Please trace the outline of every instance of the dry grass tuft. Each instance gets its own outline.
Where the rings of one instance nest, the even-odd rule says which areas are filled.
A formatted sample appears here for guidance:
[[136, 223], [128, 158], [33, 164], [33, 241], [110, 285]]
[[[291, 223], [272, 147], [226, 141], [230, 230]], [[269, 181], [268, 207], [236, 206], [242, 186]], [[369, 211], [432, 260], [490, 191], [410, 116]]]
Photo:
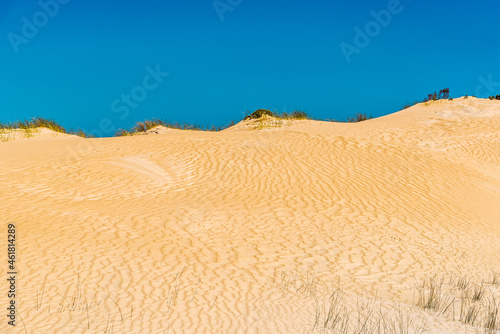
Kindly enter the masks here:
[[[461, 323], [475, 327], [479, 331], [490, 334], [499, 333], [500, 327], [499, 319], [500, 303], [496, 302], [499, 292], [497, 287], [498, 281], [498, 274], [493, 272], [487, 282], [476, 283], [464, 276], [462, 276], [455, 280], [452, 276], [445, 287], [443, 283], [445, 280], [434, 277], [430, 279], [424, 279], [422, 283], [416, 285], [419, 297], [416, 303], [416, 305], [425, 309], [447, 317], [453, 320], [458, 319]], [[455, 304], [459, 304], [457, 308], [455, 309]]]
[[355, 123], [371, 119], [374, 117], [372, 115], [368, 115], [364, 113], [357, 113], [352, 117], [347, 117], [346, 122], [351, 123]]
[[490, 284], [495, 285], [500, 285], [500, 272], [491, 271], [489, 282]]
[[66, 129], [53, 119], [49, 119], [38, 116], [31, 119], [25, 120], [19, 120], [15, 122], [5, 123], [0, 122], [0, 139], [3, 141], [8, 141], [13, 138], [10, 130], [22, 130], [24, 134], [27, 138], [33, 137], [35, 133], [37, 133], [39, 128], [46, 128], [53, 131], [63, 133], [67, 133]]
[[146, 120], [142, 122], [137, 122], [135, 126], [129, 130], [119, 129], [115, 134], [115, 136], [127, 136], [141, 134], [145, 134], [149, 130], [154, 128], [158, 126], [162, 126], [168, 128], [182, 130], [207, 131], [212, 131], [214, 132], [221, 131], [235, 124], [233, 120], [229, 124], [222, 126], [203, 126], [195, 124], [183, 123], [175, 122], [171, 122], [158, 118], [154, 118], [150, 120]]
[[28, 120], [19, 120], [13, 124], [15, 128], [23, 129], [27, 129], [46, 128], [56, 132], [67, 133], [66, 129], [63, 127], [56, 121], [52, 119], [48, 119], [38, 116]]
[[500, 303], [497, 303], [494, 297], [492, 297], [488, 303], [487, 306], [484, 324], [485, 330], [488, 334], [490, 334], [497, 333], [500, 329], [500, 320], [499, 316], [500, 310]]
[[467, 278], [467, 276], [463, 276], [459, 278], [457, 282], [457, 288], [463, 291], [467, 289], [470, 283], [470, 282]]
[[442, 289], [444, 281], [444, 278], [439, 279], [436, 276], [428, 279], [424, 279], [422, 283], [416, 286], [418, 293], [418, 298], [417, 305], [427, 310], [433, 311], [439, 314], [444, 314], [451, 310], [454, 300], [455, 299], [448, 296], [443, 296]]
[[265, 109], [259, 109], [251, 113], [247, 111], [247, 113], [243, 120], [247, 120], [258, 119], [268, 117], [277, 119], [288, 120], [300, 120], [313, 119], [304, 111], [294, 111], [290, 113], [284, 112], [281, 113], [277, 112], [273, 112], [269, 110]]
[[77, 130], [72, 130], [68, 131], [69, 134], [78, 136], [82, 138], [94, 138], [96, 137], [82, 129], [75, 129]]

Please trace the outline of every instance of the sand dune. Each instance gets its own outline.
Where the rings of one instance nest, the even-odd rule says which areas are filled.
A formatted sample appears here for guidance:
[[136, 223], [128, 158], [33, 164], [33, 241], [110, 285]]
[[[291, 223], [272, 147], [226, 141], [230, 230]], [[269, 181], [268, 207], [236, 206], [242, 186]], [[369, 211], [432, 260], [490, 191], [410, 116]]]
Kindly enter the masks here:
[[[350, 313], [360, 299], [398, 307], [415, 319], [414, 325], [434, 333], [474, 333], [472, 326], [414, 306], [415, 282], [436, 275], [467, 275], [479, 282], [500, 269], [500, 102], [463, 97], [452, 101], [428, 102], [384, 117], [353, 124], [309, 120], [256, 125], [250, 120], [218, 133], [158, 129], [146, 135], [99, 139], [83, 139], [66, 135], [41, 134], [0, 143], [0, 215], [5, 226], [12, 221], [18, 225], [19, 304], [22, 321], [11, 333], [296, 333], [321, 332], [314, 322], [319, 310], [322, 320], [332, 291], [341, 286]], [[2, 279], [0, 291], [7, 291], [7, 283]]]

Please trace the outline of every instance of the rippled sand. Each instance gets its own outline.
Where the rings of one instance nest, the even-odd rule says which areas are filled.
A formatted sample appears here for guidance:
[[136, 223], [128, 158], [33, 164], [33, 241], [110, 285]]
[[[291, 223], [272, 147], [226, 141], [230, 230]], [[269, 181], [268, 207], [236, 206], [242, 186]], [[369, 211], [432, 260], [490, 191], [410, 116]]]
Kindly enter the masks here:
[[[421, 325], [434, 333], [468, 332], [460, 323], [414, 307], [415, 282], [436, 274], [475, 276], [479, 279], [500, 268], [500, 102], [471, 98], [421, 104], [388, 116], [354, 124], [306, 121], [260, 123], [244, 122], [218, 133], [157, 129], [148, 135], [100, 139], [85, 139], [43, 131], [28, 139], [16, 133], [10, 141], [0, 142], [0, 216], [5, 237], [7, 222], [15, 222], [18, 230], [19, 309], [22, 320], [15, 329], [7, 327], [5, 319], [1, 321], [0, 332], [19, 333], [296, 333], [320, 332], [315, 324], [318, 311], [324, 308], [333, 290], [341, 286], [348, 307], [364, 299], [397, 306], [422, 321]], [[4, 301], [8, 283], [2, 279], [0, 289]]]

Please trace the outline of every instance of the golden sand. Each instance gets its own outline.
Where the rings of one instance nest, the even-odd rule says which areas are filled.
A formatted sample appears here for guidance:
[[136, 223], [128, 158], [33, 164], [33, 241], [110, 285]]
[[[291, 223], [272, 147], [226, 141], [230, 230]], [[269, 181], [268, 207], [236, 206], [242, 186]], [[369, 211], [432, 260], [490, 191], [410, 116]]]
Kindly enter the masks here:
[[[86, 139], [43, 131], [27, 138], [18, 134], [0, 144], [0, 215], [2, 222], [0, 249], [6, 249], [7, 222], [15, 222], [17, 229], [18, 302], [20, 318], [12, 329], [2, 312], [0, 333], [240, 333], [327, 333], [324, 327], [333, 291], [341, 289], [348, 314], [358, 314], [367, 305], [376, 305], [376, 309], [400, 310], [413, 319], [413, 329], [424, 328], [431, 333], [474, 333], [474, 329], [451, 317], [415, 306], [416, 283], [436, 275], [459, 277], [465, 275], [479, 282], [500, 270], [500, 102], [463, 97], [452, 101], [428, 102], [384, 117], [353, 124], [306, 120], [263, 123], [245, 121], [219, 133], [158, 129], [147, 135], [98, 139]], [[6, 303], [7, 282], [2, 278], [0, 286], [2, 305]], [[0, 268], [5, 278], [6, 263]], [[494, 295], [494, 284], [487, 287]]]

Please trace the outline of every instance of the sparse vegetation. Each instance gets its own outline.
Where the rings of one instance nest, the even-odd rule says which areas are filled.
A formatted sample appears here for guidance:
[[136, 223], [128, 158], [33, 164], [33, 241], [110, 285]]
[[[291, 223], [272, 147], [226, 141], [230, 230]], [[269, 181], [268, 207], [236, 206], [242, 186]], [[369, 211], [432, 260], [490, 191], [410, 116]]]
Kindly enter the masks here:
[[252, 124], [253, 128], [259, 130], [282, 127], [284, 124], [284, 120], [280, 118], [276, 118], [265, 115], [264, 116], [255, 120]]
[[428, 94], [428, 96], [421, 101], [416, 101], [412, 103], [408, 103], [404, 105], [403, 104], [403, 109], [406, 109], [421, 102], [426, 103], [430, 101], [435, 101], [443, 99], [448, 99], [446, 100], [452, 101], [453, 99], [449, 94], [451, 93], [450, 92], [449, 88], [444, 88], [439, 91], [439, 93], [435, 91], [434, 93]]
[[68, 131], [68, 134], [75, 135], [84, 138], [94, 138], [95, 136], [89, 133], [82, 129], [74, 129], [76, 130], [72, 130]]
[[[15, 122], [5, 123], [0, 122], [0, 140], [4, 142], [12, 140], [16, 137], [10, 130], [23, 130], [25, 137], [33, 137], [38, 128], [46, 128], [57, 132], [79, 136], [83, 138], [89, 138], [96, 137], [82, 129], [72, 130], [68, 131], [55, 120], [38, 116], [28, 120], [19, 120]], [[173, 129], [185, 130], [208, 131], [221, 131], [234, 125], [234, 121], [222, 126], [203, 126], [195, 124], [171, 122], [158, 118], [152, 118], [154, 119], [138, 122], [130, 129], [119, 129], [115, 132], [115, 136], [128, 136], [140, 134], [144, 134], [149, 130], [157, 126], [162, 126]], [[304, 111], [294, 111], [290, 113], [284, 112], [280, 113], [271, 111], [267, 109], [258, 109], [251, 113], [247, 112], [247, 115], [242, 120], [257, 120], [254, 124], [254, 128], [259, 129], [279, 127], [283, 126], [283, 121], [290, 120], [301, 120], [314, 119]], [[411, 103], [406, 103], [402, 109], [406, 109], [421, 102], [428, 104], [432, 101], [443, 99], [454, 100], [449, 95], [450, 89], [446, 88], [430, 94], [425, 99]], [[344, 122], [353, 123], [364, 121], [374, 117], [365, 113], [356, 113], [354, 116], [346, 118]], [[491, 100], [500, 100], [500, 95], [488, 97]], [[337, 120], [324, 120], [335, 122]], [[467, 99], [468, 95], [463, 97]]]
[[280, 114], [279, 113], [279, 118], [285, 119], [302, 120], [307, 119], [311, 119], [311, 117], [304, 111], [293, 111], [293, 112], [289, 114], [285, 112]]
[[119, 129], [115, 132], [115, 136], [118, 137], [129, 136], [134, 135], [134, 132], [132, 132], [128, 130], [123, 129]]
[[428, 279], [424, 279], [421, 284], [416, 286], [417, 287], [418, 295], [417, 305], [427, 310], [433, 311], [439, 314], [444, 314], [448, 312], [451, 308], [454, 300], [449, 297], [443, 296], [442, 291], [442, 287], [444, 282], [443, 278], [432, 277]]
[[272, 112], [272, 111], [265, 109], [259, 109], [251, 113], [247, 112], [247, 114], [243, 120], [255, 120], [252, 124], [253, 128], [260, 130], [264, 129], [281, 127], [285, 125], [289, 125], [291, 123], [285, 121], [301, 120], [312, 119], [305, 111], [294, 111], [290, 113], [283, 112], [283, 113]]
[[348, 310], [347, 304], [343, 299], [344, 292], [337, 289], [332, 293], [327, 311], [323, 313], [317, 302], [316, 306], [315, 321], [312, 331], [319, 331], [320, 333], [363, 334], [381, 333], [390, 334], [400, 334], [419, 333], [425, 330], [425, 324], [415, 323], [413, 318], [399, 307], [394, 306], [390, 307], [384, 305], [376, 300], [359, 300], [356, 304], [356, 309]]
[[496, 272], [492, 270], [490, 274], [490, 278], [488, 283], [492, 285], [499, 285], [500, 283], [500, 272]]
[[[258, 129], [274, 127], [279, 127], [283, 125], [283, 120], [300, 120], [315, 119], [304, 111], [294, 111], [290, 113], [284, 112], [280, 113], [271, 111], [266, 109], [259, 109], [251, 113], [247, 112], [247, 114], [243, 120], [250, 120], [254, 119], [258, 121], [255, 124]], [[374, 117], [365, 113], [357, 113], [351, 117], [347, 117], [344, 122], [353, 123], [364, 121]], [[336, 120], [324, 120], [329, 121], [336, 122]]]
[[12, 131], [11, 131], [7, 129], [3, 128], [0, 125], [0, 140], [3, 142], [7, 142], [14, 138], [13, 137]]
[[48, 119], [38, 116], [28, 120], [19, 120], [15, 122], [7, 123], [0, 123], [0, 129], [10, 129], [8, 130], [18, 129], [30, 131], [39, 128], [46, 128], [57, 132], [64, 133], [68, 133], [59, 123], [52, 119]]
[[406, 109], [411, 107], [412, 106], [420, 103], [422, 101], [415, 101], [411, 103], [405, 103], [407, 104], [403, 105], [402, 109]]
[[484, 284], [476, 284], [470, 291], [471, 296], [470, 294], [469, 298], [474, 302], [481, 301], [485, 294], [485, 289]]
[[243, 120], [247, 120], [256, 119], [262, 118], [264, 116], [277, 117], [277, 115], [269, 110], [265, 109], [258, 109], [252, 113], [245, 116]]
[[[137, 122], [135, 126], [130, 130], [125, 132], [133, 134], [146, 132], [154, 127], [161, 126], [169, 128], [184, 130], [201, 130], [201, 128], [196, 125], [193, 125], [185, 123], [179, 123], [169, 122], [158, 118], [154, 118], [151, 120], [146, 120], [142, 122]], [[126, 130], [121, 130], [124, 131]]]
[[462, 291], [466, 290], [470, 283], [470, 282], [467, 278], [467, 276], [463, 276], [459, 278], [456, 285], [458, 289], [462, 290]]
[[247, 112], [247, 114], [243, 120], [259, 119], [266, 116], [281, 119], [291, 120], [295, 120], [312, 119], [305, 111], [294, 111], [290, 113], [285, 112], [279, 113], [275, 112], [265, 109], [259, 109], [251, 113]]
[[463, 322], [465, 324], [471, 325], [475, 325], [477, 319], [479, 315], [480, 309], [478, 305], [467, 298], [463, 298], [461, 304], [460, 310], [459, 321]]
[[146, 133], [149, 130], [154, 128], [158, 126], [162, 126], [168, 128], [182, 130], [209, 131], [221, 131], [235, 124], [232, 120], [228, 125], [222, 126], [202, 126], [194, 124], [174, 122], [170, 122], [159, 118], [154, 118], [150, 120], [146, 120], [142, 122], [137, 122], [135, 126], [131, 130], [120, 129], [116, 131], [115, 136], [127, 136]]
[[374, 118], [373, 117], [372, 115], [368, 115], [364, 113], [357, 113], [352, 117], [347, 117], [347, 118], [346, 122], [350, 123], [354, 123], [364, 121], [370, 119]]
[[33, 118], [25, 120], [20, 120], [13, 122], [6, 123], [0, 122], [0, 137], [1, 141], [8, 141], [15, 137], [11, 130], [22, 130], [24, 134], [27, 138], [33, 137], [39, 128], [46, 128], [53, 131], [61, 133], [75, 135], [79, 136], [83, 138], [89, 138], [94, 137], [82, 129], [79, 129], [67, 131], [63, 126], [53, 119], [38, 116]]
[[[418, 293], [417, 308], [408, 305], [389, 302], [376, 296], [361, 295], [344, 291], [340, 285], [340, 281], [320, 279], [315, 271], [302, 273], [295, 271], [276, 271], [267, 279], [271, 286], [264, 287], [281, 303], [301, 301], [293, 311], [294, 316], [306, 311], [308, 320], [300, 324], [303, 333], [346, 334], [419, 334], [432, 332], [428, 326], [428, 319], [432, 319], [430, 325], [435, 328], [436, 323], [449, 324], [455, 327], [446, 328], [446, 333], [455, 333], [454, 328], [459, 328], [460, 324], [466, 325], [461, 332], [475, 333], [498, 334], [500, 329], [500, 304], [498, 300], [498, 286], [492, 285], [490, 276], [485, 283], [476, 284], [466, 276], [449, 277], [445, 281], [445, 276], [428, 278], [419, 283], [415, 282]], [[100, 298], [93, 298], [85, 294], [88, 289], [83, 288], [79, 272], [73, 294], [59, 295], [54, 300], [44, 282], [37, 291], [31, 307], [33, 312], [50, 312], [50, 307], [54, 308], [54, 315], [61, 314], [79, 319], [86, 329], [95, 329], [101, 324], [103, 332], [112, 333], [114, 327], [124, 330], [126, 317], [142, 323], [145, 313], [135, 309], [133, 305], [129, 308], [110, 294], [105, 294]], [[183, 281], [186, 276], [184, 267], [181, 271], [164, 281], [168, 286], [164, 304], [166, 310], [175, 310], [189, 308], [196, 299], [198, 288], [203, 287], [201, 277], [198, 277], [196, 287], [188, 292], [183, 289]], [[199, 299], [211, 310], [221, 294], [220, 292], [207, 300], [205, 295]], [[435, 313], [427, 315], [425, 311]]]
[[440, 89], [439, 94], [436, 92], [427, 95], [429, 96], [423, 100], [423, 102], [432, 101], [436, 101], [442, 99], [448, 99], [449, 97], [449, 92], [450, 92], [449, 88], [445, 88], [441, 90]]
[[314, 271], [305, 273], [283, 271], [279, 273], [275, 271], [272, 279], [273, 287], [277, 287], [283, 298], [287, 296], [294, 298], [303, 298], [303, 303], [311, 305], [311, 320], [310, 327], [305, 329], [303, 333], [348, 334], [373, 334], [377, 333], [398, 334], [422, 333], [426, 330], [425, 323], [416, 312], [412, 312], [411, 308], [405, 306], [393, 305], [378, 299], [359, 295], [355, 296], [347, 293], [339, 286], [334, 287], [334, 283], [320, 280]]
[[489, 302], [486, 309], [486, 313], [484, 325], [486, 332], [491, 334], [496, 333], [499, 329], [500, 331], [500, 303], [497, 303], [494, 297], [492, 297]]
[[40, 128], [46, 128], [53, 131], [66, 134], [68, 133], [65, 128], [61, 126], [58, 122], [52, 119], [45, 118], [38, 116], [31, 119], [24, 120], [20, 120], [13, 122], [3, 123], [5, 122], [0, 122], [0, 138], [2, 142], [8, 141], [15, 138], [15, 130], [19, 130], [23, 133], [26, 138], [31, 138], [38, 132]]
[[500, 304], [496, 300], [499, 292], [495, 285], [498, 284], [499, 274], [493, 271], [490, 278], [487, 282], [475, 283], [465, 276], [460, 277], [456, 280], [451, 277], [448, 283], [444, 285], [444, 278], [439, 279], [435, 277], [430, 279], [426, 279], [421, 283], [416, 285], [418, 293], [418, 298], [416, 305], [425, 309], [454, 320], [457, 319], [464, 324], [474, 326], [479, 329], [484, 329], [484, 333], [492, 334], [497, 333], [500, 328]]

